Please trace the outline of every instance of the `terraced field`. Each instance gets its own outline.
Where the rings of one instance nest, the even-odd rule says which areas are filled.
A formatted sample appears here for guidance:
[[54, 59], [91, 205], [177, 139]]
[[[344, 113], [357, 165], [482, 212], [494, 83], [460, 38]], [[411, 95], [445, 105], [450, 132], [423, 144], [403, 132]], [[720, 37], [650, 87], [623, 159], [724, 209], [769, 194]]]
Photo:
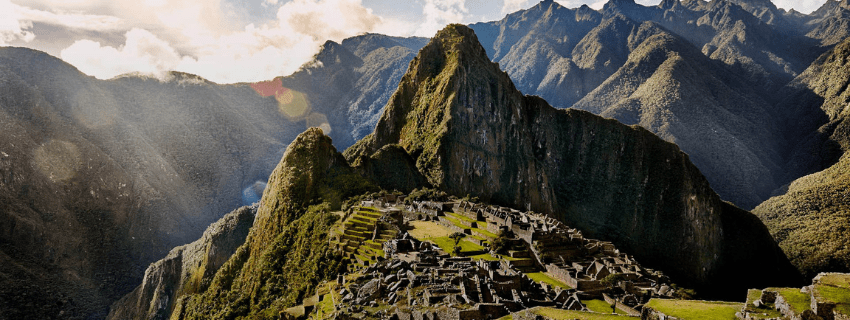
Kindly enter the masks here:
[[378, 221], [382, 214], [375, 209], [367, 207], [363, 207], [345, 221], [342, 225], [342, 230], [340, 233], [340, 246], [342, 247], [345, 257], [354, 260], [358, 266], [365, 267], [377, 260], [378, 257], [383, 257], [384, 255], [382, 244], [396, 237], [397, 231], [390, 229], [381, 227], [383, 223]]

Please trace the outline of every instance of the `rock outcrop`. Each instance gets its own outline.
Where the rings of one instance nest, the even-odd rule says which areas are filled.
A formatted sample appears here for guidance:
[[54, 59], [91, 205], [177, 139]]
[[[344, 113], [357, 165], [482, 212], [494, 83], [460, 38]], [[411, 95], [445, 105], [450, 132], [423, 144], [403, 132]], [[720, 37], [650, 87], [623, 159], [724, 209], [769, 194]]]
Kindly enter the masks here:
[[175, 248], [164, 258], [150, 265], [147, 269], [141, 285], [113, 305], [107, 319], [166, 319], [170, 316], [175, 304], [181, 296], [201, 292], [207, 288], [218, 270], [244, 242], [253, 223], [257, 207], [242, 207], [224, 216], [208, 227], [201, 238], [189, 244]]
[[483, 201], [551, 214], [595, 237], [613, 241], [617, 246], [667, 273], [673, 278], [710, 296], [731, 288], [764, 285], [783, 279], [794, 282], [798, 277], [763, 225], [752, 214], [721, 201], [688, 157], [674, 145], [637, 126], [631, 127], [578, 110], [557, 110], [538, 97], [525, 96], [516, 90], [509, 77], [488, 59], [474, 32], [465, 26], [452, 25], [438, 33], [413, 61], [387, 106], [373, 134], [346, 150], [345, 155], [352, 162], [370, 156], [384, 146], [398, 144], [415, 160], [416, 167], [431, 185], [454, 194], [479, 196]]

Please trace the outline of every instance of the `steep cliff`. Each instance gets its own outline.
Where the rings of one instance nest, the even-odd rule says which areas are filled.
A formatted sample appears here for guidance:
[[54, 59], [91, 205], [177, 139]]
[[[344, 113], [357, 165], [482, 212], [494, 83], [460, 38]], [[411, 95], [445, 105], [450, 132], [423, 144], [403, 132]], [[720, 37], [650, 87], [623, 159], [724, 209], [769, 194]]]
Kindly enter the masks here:
[[165, 319], [169, 317], [176, 301], [182, 296], [205, 291], [217, 271], [244, 242], [253, 223], [257, 207], [242, 207], [226, 215], [208, 227], [201, 238], [189, 244], [175, 248], [164, 258], [150, 265], [147, 269], [141, 285], [113, 305], [107, 319]]
[[664, 271], [683, 284], [696, 287], [709, 296], [731, 288], [755, 287], [772, 283], [778, 279], [797, 280], [796, 274], [763, 225], [751, 214], [721, 201], [697, 169], [676, 146], [637, 126], [631, 127], [578, 110], [557, 110], [538, 97], [524, 96], [516, 90], [508, 75], [491, 62], [471, 29], [458, 25], [452, 25], [438, 33], [411, 63], [397, 90], [388, 103], [374, 133], [348, 149], [344, 155], [351, 161], [370, 156], [385, 145], [398, 144], [415, 160], [416, 167], [432, 185], [458, 195], [470, 194], [490, 202], [551, 214], [595, 237], [614, 241], [620, 248]]

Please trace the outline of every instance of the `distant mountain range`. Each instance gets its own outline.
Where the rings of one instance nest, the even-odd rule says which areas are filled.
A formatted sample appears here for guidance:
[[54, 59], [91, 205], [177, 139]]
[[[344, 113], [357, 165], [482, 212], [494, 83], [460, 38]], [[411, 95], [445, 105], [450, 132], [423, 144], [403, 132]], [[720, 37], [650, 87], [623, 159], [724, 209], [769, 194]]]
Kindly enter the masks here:
[[[460, 172], [439, 169], [441, 151], [423, 155], [410, 150], [427, 150], [428, 131], [417, 136], [419, 142], [389, 139], [358, 152], [356, 141], [381, 138], [372, 134], [397, 89], [412, 60], [430, 40], [369, 34], [325, 44], [314, 60], [292, 75], [254, 84], [218, 85], [189, 74], [172, 73], [161, 79], [131, 74], [104, 82], [88, 77], [53, 56], [23, 48], [0, 48], [0, 232], [0, 275], [0, 310], [11, 317], [105, 317], [108, 305], [140, 283], [145, 267], [176, 246], [189, 243], [225, 213], [254, 200], [288, 144], [307, 127], [321, 127], [339, 151], [355, 145], [347, 154], [360, 174], [384, 177], [385, 186], [402, 189], [427, 183], [458, 192], [488, 196], [494, 202], [560, 214], [601, 233], [620, 230], [619, 215], [589, 216], [599, 207], [585, 202], [573, 217], [563, 199], [580, 202], [562, 181], [601, 183], [598, 193], [609, 197], [613, 191], [587, 173], [572, 181], [568, 170], [537, 177], [497, 177], [508, 189], [498, 192], [460, 178]], [[778, 9], [768, 0], [666, 0], [650, 8], [628, 0], [612, 0], [599, 12], [586, 7], [569, 9], [549, 0], [496, 21], [470, 25], [488, 58], [499, 65], [520, 93], [539, 96], [556, 108], [575, 108], [644, 128], [681, 149], [706, 181], [720, 198], [702, 191], [712, 209], [749, 215], [719, 198], [755, 212], [797, 268], [808, 274], [820, 271], [850, 271], [850, 254], [847, 250], [848, 202], [846, 195], [847, 95], [850, 22], [850, 2], [829, 0], [811, 15]], [[553, 149], [552, 143], [581, 143], [587, 134], [609, 137], [610, 131], [571, 131], [560, 125], [547, 124], [533, 132], [529, 154], [547, 160], [550, 150], [575, 150], [568, 145]], [[493, 101], [507, 85], [499, 81], [490, 89], [462, 91], [470, 102]], [[469, 158], [458, 166], [489, 176], [492, 162]], [[476, 131], [485, 144], [516, 137]], [[469, 115], [468, 125], [505, 115]], [[623, 203], [623, 208], [650, 206], [650, 202]], [[580, 120], [591, 115], [572, 110], [567, 113]], [[598, 125], [614, 132], [618, 127], [603, 121]], [[541, 99], [527, 98], [530, 104], [545, 104]], [[620, 174], [611, 168], [593, 173]], [[545, 165], [566, 168], [563, 162]], [[610, 237], [632, 237], [628, 232]]]

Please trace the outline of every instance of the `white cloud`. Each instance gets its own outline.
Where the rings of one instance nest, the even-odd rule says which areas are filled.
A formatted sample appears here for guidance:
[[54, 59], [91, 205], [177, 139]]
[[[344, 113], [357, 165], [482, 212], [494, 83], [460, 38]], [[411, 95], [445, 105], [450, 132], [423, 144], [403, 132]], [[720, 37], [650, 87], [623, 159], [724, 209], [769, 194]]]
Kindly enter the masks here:
[[107, 46], [102, 46], [100, 43], [88, 40], [79, 40], [61, 52], [61, 59], [74, 65], [82, 72], [100, 78], [110, 78], [125, 73], [138, 72], [148, 74], [161, 75], [165, 71], [175, 68], [181, 59], [178, 53], [167, 43], [146, 30], [140, 29], [132, 29], [126, 33], [126, 43], [118, 48]]
[[25, 7], [18, 7], [22, 18], [31, 22], [36, 22], [65, 27], [73, 29], [93, 31], [117, 31], [124, 28], [122, 19], [113, 16], [103, 15], [95, 15], [75, 13], [57, 13], [32, 9]]
[[6, 45], [10, 42], [16, 40], [22, 40], [26, 42], [32, 41], [35, 36], [29, 29], [32, 28], [32, 22], [23, 19], [18, 6], [7, 0], [0, 0], [0, 45]]
[[[139, 72], [160, 75], [169, 70], [181, 71], [196, 74], [213, 81], [223, 83], [260, 81], [292, 73], [312, 58], [326, 40], [340, 41], [348, 37], [367, 32], [375, 32], [389, 34], [409, 34], [413, 28], [404, 23], [379, 17], [363, 6], [360, 0], [295, 0], [285, 3], [278, 9], [276, 20], [257, 26], [250, 24], [240, 29], [231, 29], [226, 25], [210, 26], [208, 16], [224, 16], [220, 9], [216, 10], [208, 4], [188, 5], [198, 0], [183, 1], [180, 7], [168, 2], [147, 1], [146, 6], [166, 6], [168, 10], [160, 10], [153, 21], [159, 21], [145, 28], [137, 28], [125, 33], [126, 41], [122, 46], [114, 47], [87, 40], [79, 40], [61, 52], [61, 57], [85, 73], [104, 79], [131, 72]], [[139, 17], [127, 17], [131, 21]]]
[[421, 25], [414, 33], [419, 36], [432, 37], [435, 33], [449, 24], [454, 23], [461, 23], [468, 11], [463, 0], [425, 0], [423, 7], [423, 13], [425, 21]]
[[526, 7], [530, 1], [531, 0], [504, 0], [503, 7], [502, 6], [501, 12], [503, 15], [515, 12]]
[[[772, 0], [777, 7], [786, 9], [787, 10], [794, 9], [797, 11], [808, 14], [817, 9], [821, 7], [825, 2], [824, 0]], [[827, 0], [832, 1], [834, 0]]]

